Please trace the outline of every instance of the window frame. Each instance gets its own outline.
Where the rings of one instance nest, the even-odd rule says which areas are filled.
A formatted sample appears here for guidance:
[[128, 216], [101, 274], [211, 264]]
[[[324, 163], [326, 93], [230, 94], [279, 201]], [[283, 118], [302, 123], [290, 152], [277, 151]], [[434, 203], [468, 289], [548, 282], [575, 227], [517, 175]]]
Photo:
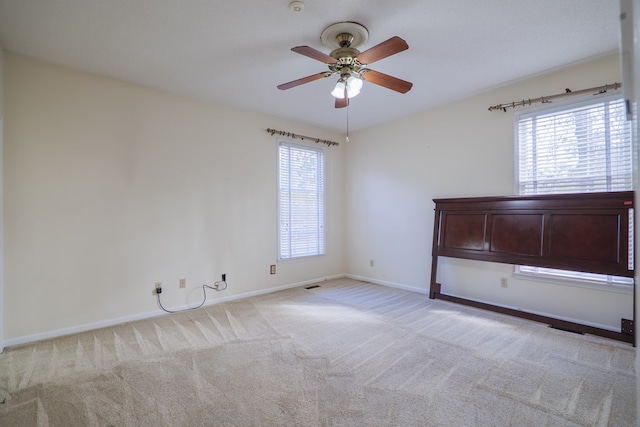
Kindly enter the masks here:
[[[557, 274], [551, 269], [517, 265], [514, 268], [514, 276], [518, 276], [524, 279], [569, 286], [579, 287], [619, 293], [633, 294], [633, 279], [607, 275], [589, 275], [585, 278], [583, 273], [561, 270]], [[521, 194], [520, 165], [520, 141], [519, 124], [522, 118], [559, 113], [603, 102], [611, 102], [617, 100], [625, 101], [622, 93], [614, 92], [594, 95], [586, 95], [562, 102], [547, 104], [517, 112], [514, 116], [514, 185], [517, 194]], [[633, 149], [631, 145], [629, 173], [633, 174]], [[629, 143], [632, 144], [631, 129], [629, 125]], [[635, 250], [633, 246], [634, 240], [630, 235], [630, 246]], [[625, 190], [633, 190], [633, 179], [630, 187]], [[545, 193], [530, 193], [534, 194], [547, 194]], [[561, 191], [553, 194], [562, 194]], [[633, 215], [632, 209], [629, 215]], [[525, 271], [530, 269], [534, 271]]]
[[[326, 151], [324, 147], [301, 143], [279, 138], [277, 141], [277, 242], [277, 258], [278, 262], [290, 262], [325, 256], [327, 251], [326, 245], [327, 241], [326, 224], [326, 168]], [[289, 250], [289, 256], [283, 256], [282, 237], [283, 212], [282, 209], [282, 173], [281, 150], [283, 146], [300, 150], [319, 153], [321, 157], [321, 188], [318, 192], [322, 194], [319, 199], [320, 207], [315, 211], [319, 213], [319, 226], [316, 231], [319, 238], [318, 249], [315, 253], [311, 253], [300, 255], [294, 255], [293, 251]], [[292, 239], [290, 231], [289, 233], [289, 242]]]

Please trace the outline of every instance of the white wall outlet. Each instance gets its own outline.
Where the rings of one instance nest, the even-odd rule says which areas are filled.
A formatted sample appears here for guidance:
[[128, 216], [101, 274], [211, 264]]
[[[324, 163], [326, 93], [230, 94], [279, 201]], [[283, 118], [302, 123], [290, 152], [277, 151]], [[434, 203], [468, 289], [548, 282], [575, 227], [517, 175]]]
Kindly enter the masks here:
[[274, 275], [275, 273], [276, 275], [276, 265], [270, 265], [270, 274]]
[[503, 278], [500, 279], [500, 283], [501, 287], [506, 288], [508, 287], [508, 279], [503, 277]]
[[185, 288], [186, 286], [186, 280], [185, 278], [181, 278], [179, 281], [179, 288]]
[[374, 267], [374, 261], [375, 260], [371, 259], [369, 265], [370, 263], [370, 267]]

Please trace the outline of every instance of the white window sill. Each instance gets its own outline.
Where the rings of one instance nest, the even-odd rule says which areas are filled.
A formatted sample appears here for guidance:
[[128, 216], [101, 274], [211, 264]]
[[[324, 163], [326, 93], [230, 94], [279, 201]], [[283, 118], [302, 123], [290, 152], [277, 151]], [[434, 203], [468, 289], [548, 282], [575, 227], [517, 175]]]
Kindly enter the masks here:
[[523, 280], [529, 280], [555, 284], [558, 285], [584, 288], [608, 292], [620, 293], [624, 294], [633, 295], [633, 285], [626, 285], [611, 283], [606, 284], [599, 281], [594, 281], [583, 279], [575, 279], [557, 276], [552, 274], [519, 272], [516, 266], [516, 271], [513, 272], [514, 276]]

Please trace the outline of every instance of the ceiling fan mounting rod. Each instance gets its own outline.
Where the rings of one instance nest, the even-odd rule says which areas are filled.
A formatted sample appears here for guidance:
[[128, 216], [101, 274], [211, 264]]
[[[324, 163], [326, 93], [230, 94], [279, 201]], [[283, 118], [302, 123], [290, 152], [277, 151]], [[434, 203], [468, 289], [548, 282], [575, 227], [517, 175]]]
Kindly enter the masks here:
[[350, 47], [354, 39], [354, 35], [347, 33], [341, 33], [336, 36], [336, 40], [339, 46], [342, 47]]
[[347, 21], [348, 22], [339, 22], [329, 26], [323, 30], [320, 37], [323, 45], [328, 48], [333, 49], [340, 47], [350, 47], [357, 48], [367, 42], [369, 34], [367, 28], [360, 24], [359, 23]]

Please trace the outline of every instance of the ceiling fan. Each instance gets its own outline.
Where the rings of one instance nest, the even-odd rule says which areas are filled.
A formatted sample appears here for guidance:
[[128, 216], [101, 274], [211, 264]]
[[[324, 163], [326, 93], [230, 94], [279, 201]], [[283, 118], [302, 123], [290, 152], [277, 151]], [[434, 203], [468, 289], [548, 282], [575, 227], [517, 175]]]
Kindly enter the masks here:
[[335, 74], [339, 75], [339, 79], [331, 93], [335, 98], [335, 108], [342, 108], [348, 106], [350, 99], [359, 93], [364, 81], [379, 85], [401, 93], [407, 93], [412, 87], [412, 83], [365, 67], [374, 62], [408, 49], [408, 45], [402, 38], [395, 36], [361, 53], [357, 48], [366, 42], [368, 38], [368, 30], [360, 24], [353, 22], [339, 22], [328, 27], [321, 33], [321, 42], [325, 47], [333, 49], [328, 55], [308, 46], [298, 46], [291, 49], [292, 51], [324, 63], [328, 66], [329, 70], [298, 79], [276, 86], [281, 90], [285, 90], [323, 78], [329, 77]]

